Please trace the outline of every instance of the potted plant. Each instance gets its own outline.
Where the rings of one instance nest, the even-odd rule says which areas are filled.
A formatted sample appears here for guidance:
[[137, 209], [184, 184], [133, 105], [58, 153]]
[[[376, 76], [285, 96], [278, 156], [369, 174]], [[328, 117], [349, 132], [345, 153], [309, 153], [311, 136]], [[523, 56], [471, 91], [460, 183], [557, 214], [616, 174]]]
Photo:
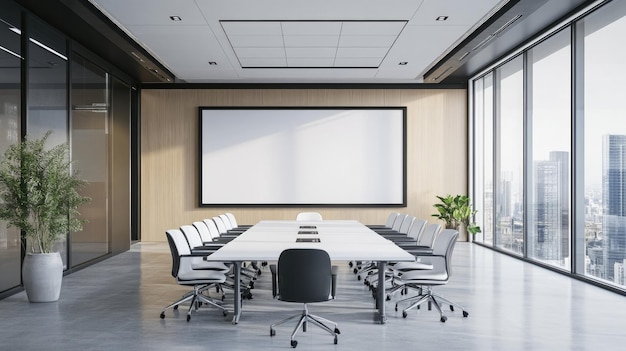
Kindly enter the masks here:
[[481, 232], [480, 227], [474, 222], [472, 222], [473, 217], [477, 211], [472, 208], [471, 202], [469, 197], [465, 195], [459, 195], [453, 196], [448, 194], [446, 197], [436, 196], [440, 202], [433, 205], [439, 212], [431, 215], [445, 221], [446, 228], [451, 229], [459, 229], [462, 223], [474, 240], [476, 234]]
[[78, 178], [76, 172], [71, 171], [68, 148], [67, 144], [61, 144], [46, 150], [45, 144], [51, 132], [47, 132], [43, 138], [31, 141], [27, 136], [22, 142], [10, 146], [5, 152], [0, 162], [0, 220], [7, 221], [8, 225], [21, 229], [26, 253], [22, 267], [23, 284], [30, 302], [49, 302], [58, 300], [60, 292], [63, 269], [63, 264], [59, 252], [55, 251], [55, 244], [67, 237], [68, 231], [82, 231], [82, 222], [78, 217], [78, 207], [92, 199], [80, 195], [77, 190], [86, 183]]

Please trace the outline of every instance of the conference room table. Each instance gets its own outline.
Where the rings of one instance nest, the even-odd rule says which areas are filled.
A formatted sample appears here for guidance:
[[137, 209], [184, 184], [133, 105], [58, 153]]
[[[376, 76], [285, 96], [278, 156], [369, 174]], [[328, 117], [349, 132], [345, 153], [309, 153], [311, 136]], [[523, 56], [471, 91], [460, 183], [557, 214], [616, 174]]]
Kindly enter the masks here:
[[[243, 261], [277, 261], [281, 252], [290, 248], [316, 248], [325, 250], [333, 261], [377, 261], [379, 282], [384, 282], [387, 262], [415, 261], [415, 257], [359, 222], [354, 220], [293, 221], [275, 220], [264, 220], [254, 225], [208, 257], [207, 260], [213, 261], [232, 262], [234, 267], [234, 309], [233, 324], [237, 324], [240, 318], [242, 302], [241, 297], [241, 266]], [[379, 284], [377, 291], [375, 321], [382, 324], [386, 323], [385, 306], [385, 284]]]

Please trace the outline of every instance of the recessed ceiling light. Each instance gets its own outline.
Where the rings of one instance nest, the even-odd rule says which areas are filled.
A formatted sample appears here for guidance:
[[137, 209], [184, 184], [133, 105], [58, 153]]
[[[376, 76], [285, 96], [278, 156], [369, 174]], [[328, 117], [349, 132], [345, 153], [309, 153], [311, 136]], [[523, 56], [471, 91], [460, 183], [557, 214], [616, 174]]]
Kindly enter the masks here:
[[179, 16], [170, 16], [170, 19], [173, 21], [180, 21], [183, 19]]
[[436, 19], [436, 21], [446, 21], [448, 18], [448, 16], [438, 16]]
[[401, 61], [403, 62], [399, 62], [398, 65], [406, 65], [409, 63], [406, 61]]
[[217, 62], [213, 61], [209, 61], [208, 64], [211, 65], [217, 65]]

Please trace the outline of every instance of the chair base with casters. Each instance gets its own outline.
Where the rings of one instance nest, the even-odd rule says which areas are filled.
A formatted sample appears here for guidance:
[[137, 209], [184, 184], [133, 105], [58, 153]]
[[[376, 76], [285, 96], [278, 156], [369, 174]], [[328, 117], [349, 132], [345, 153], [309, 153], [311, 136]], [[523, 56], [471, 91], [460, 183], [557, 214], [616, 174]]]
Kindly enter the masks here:
[[339, 331], [336, 323], [324, 318], [310, 314], [307, 307], [309, 303], [323, 302], [334, 299], [336, 290], [336, 283], [337, 267], [331, 265], [330, 257], [326, 251], [312, 248], [291, 248], [281, 252], [277, 265], [269, 265], [272, 273], [272, 292], [275, 297], [282, 301], [293, 303], [302, 303], [304, 307], [301, 313], [282, 320], [270, 326], [270, 336], [275, 336], [275, 327], [293, 319], [300, 318], [291, 335], [290, 344], [295, 348], [299, 342], [295, 341], [295, 336], [300, 329], [306, 333], [308, 323], [315, 325], [333, 336], [335, 345], [337, 344]]
[[[306, 332], [307, 326], [309, 322], [319, 327], [330, 334], [334, 337], [334, 344], [338, 344], [338, 334], [340, 334], [340, 330], [338, 328], [336, 323], [322, 317], [315, 315], [309, 313], [306, 303], [301, 314], [291, 316], [271, 325], [270, 328], [270, 336], [275, 336], [275, 327], [297, 318], [299, 317], [299, 321], [292, 333], [290, 340], [291, 346], [295, 348], [297, 345], [297, 340], [294, 338], [301, 327], [303, 332]], [[328, 327], [329, 324], [334, 326], [334, 328]]]
[[447, 322], [447, 317], [443, 314], [442, 303], [448, 304], [451, 311], [454, 311], [454, 306], [462, 310], [463, 317], [468, 317], [469, 313], [460, 305], [447, 299], [440, 295], [432, 293], [432, 286], [426, 286], [424, 287], [418, 287], [421, 291], [420, 295], [407, 298], [397, 301], [395, 306], [395, 310], [398, 311], [398, 304], [405, 301], [415, 300], [413, 303], [402, 311], [403, 318], [407, 318], [409, 310], [417, 308], [418, 309], [423, 303], [428, 302], [429, 308], [433, 305], [440, 315], [440, 322]]
[[228, 313], [227, 309], [218, 302], [217, 301], [202, 294], [202, 291], [212, 287], [205, 285], [198, 285], [194, 286], [194, 290], [185, 294], [182, 298], [164, 308], [160, 314], [160, 318], [163, 319], [165, 318], [165, 313], [168, 309], [172, 308], [176, 310], [180, 305], [188, 302], [190, 303], [186, 319], [188, 323], [191, 318], [191, 313], [198, 310], [200, 304], [204, 304], [211, 305], [218, 308], [222, 310], [223, 315], [226, 316]]

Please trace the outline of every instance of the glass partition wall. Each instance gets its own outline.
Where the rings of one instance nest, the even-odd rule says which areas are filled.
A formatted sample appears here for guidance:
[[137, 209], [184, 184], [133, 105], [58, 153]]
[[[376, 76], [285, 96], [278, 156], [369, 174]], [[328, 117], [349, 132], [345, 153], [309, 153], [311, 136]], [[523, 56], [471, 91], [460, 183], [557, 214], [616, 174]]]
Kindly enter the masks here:
[[626, 2], [613, 1], [583, 11], [517, 51], [470, 80], [472, 131], [472, 190], [478, 212], [476, 220], [483, 228], [483, 233], [475, 237], [478, 243], [577, 277], [621, 293], [626, 293], [626, 118], [626, 106], [623, 102], [626, 91], [626, 69], [623, 60], [626, 48], [619, 44], [626, 30]]
[[[18, 142], [21, 130], [20, 126], [21, 104], [21, 62], [22, 56], [20, 46], [20, 37], [19, 33], [21, 26], [19, 12], [2, 8], [0, 15], [0, 69], [0, 154], [4, 153], [9, 146]], [[0, 291], [8, 290], [20, 284], [21, 253], [20, 234], [16, 228], [7, 228], [6, 222], [0, 221]], [[0, 207], [5, 205], [0, 202]]]
[[[132, 191], [130, 170], [131, 140], [131, 108], [132, 84], [128, 78], [122, 79], [111, 74], [109, 66], [98, 58], [70, 41], [64, 35], [11, 2], [0, 3], [0, 154], [27, 135], [32, 138], [39, 138], [49, 131], [48, 147], [64, 143], [69, 143], [72, 166], [88, 184], [81, 190], [83, 194], [92, 198], [91, 202], [79, 208], [81, 218], [87, 220], [82, 231], [68, 234], [68, 240], [60, 243], [56, 248], [61, 254], [66, 272], [83, 265], [90, 264], [110, 255], [128, 250], [131, 236], [130, 195]], [[19, 229], [6, 227], [6, 223], [0, 222], [0, 299], [19, 290], [21, 285], [21, 262], [24, 254]]]

